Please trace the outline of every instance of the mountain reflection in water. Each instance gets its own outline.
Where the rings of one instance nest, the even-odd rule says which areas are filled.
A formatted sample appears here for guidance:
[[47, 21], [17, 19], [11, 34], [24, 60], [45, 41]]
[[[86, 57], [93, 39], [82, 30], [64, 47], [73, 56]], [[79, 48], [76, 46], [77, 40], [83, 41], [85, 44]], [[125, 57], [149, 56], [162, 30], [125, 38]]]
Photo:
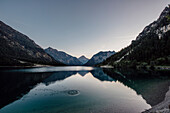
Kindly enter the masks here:
[[169, 72], [154, 72], [131, 70], [122, 70], [102, 69], [98, 68], [90, 69], [83, 69], [83, 67], [78, 70], [71, 69], [66, 71], [62, 70], [52, 71], [48, 72], [35, 72], [35, 68], [32, 73], [30, 68], [29, 72], [25, 71], [6, 71], [0, 71], [0, 86], [1, 84], [0, 91], [0, 112], [5, 113], [30, 112], [34, 113], [43, 112], [60, 112], [64, 113], [75, 112], [105, 112], [112, 113], [113, 111], [118, 112], [124, 112], [129, 110], [129, 112], [140, 112], [153, 106], [159, 103], [164, 99], [165, 95], [168, 90], [170, 85], [170, 81]]

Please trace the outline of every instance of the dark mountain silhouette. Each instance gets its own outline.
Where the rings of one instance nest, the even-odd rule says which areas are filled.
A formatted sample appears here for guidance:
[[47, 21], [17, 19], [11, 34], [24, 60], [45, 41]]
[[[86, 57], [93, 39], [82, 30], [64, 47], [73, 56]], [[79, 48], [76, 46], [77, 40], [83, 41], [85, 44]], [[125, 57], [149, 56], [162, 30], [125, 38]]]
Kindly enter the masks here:
[[64, 65], [61, 63], [56, 61], [49, 55], [38, 45], [32, 40], [27, 36], [15, 30], [1, 21], [0, 22], [0, 66], [14, 66], [31, 65], [38, 64], [55, 65]]

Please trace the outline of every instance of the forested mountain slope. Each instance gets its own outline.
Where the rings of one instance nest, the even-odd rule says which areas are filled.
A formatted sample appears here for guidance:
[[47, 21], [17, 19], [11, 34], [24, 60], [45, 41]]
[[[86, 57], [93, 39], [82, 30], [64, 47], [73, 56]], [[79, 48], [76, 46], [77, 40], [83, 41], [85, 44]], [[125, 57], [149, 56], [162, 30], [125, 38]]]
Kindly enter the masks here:
[[118, 52], [107, 59], [102, 63], [99, 65], [106, 65], [121, 66], [125, 66], [144, 65], [170, 65], [170, 6], [169, 6], [165, 8], [157, 20], [152, 23], [144, 28], [144, 30], [137, 36], [136, 40], [132, 41], [132, 43], [127, 47]]

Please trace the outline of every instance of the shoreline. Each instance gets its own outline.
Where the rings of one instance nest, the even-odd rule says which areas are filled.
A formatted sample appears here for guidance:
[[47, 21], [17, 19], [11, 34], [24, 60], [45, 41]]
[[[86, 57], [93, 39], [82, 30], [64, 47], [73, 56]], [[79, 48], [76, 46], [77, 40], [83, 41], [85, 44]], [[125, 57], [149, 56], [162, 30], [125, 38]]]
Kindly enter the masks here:
[[164, 100], [160, 103], [147, 110], [141, 113], [170, 113], [170, 85], [169, 88], [168, 92], [167, 92]]
[[143, 69], [147, 70], [160, 71], [170, 71], [170, 66], [161, 65], [153, 66], [150, 65], [146, 66], [136, 66], [136, 68], [132, 67], [115, 67], [111, 65], [99, 65], [101, 66], [97, 66], [95, 67], [105, 68], [109, 68], [118, 69], [116, 68], [120, 69], [118, 68], [124, 68], [129, 69], [127, 68], [132, 69], [143, 70]]
[[23, 69], [32, 68], [45, 67], [53, 67], [50, 65], [35, 65], [33, 66], [0, 66], [0, 70], [7, 69]]

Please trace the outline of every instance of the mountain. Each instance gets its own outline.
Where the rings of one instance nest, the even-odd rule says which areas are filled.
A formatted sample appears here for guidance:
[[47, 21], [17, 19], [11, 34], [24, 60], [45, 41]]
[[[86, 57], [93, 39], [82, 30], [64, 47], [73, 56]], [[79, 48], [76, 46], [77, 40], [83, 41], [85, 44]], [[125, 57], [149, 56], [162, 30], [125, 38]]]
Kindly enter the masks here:
[[142, 66], [145, 65], [170, 65], [170, 4], [169, 6], [165, 8], [157, 20], [152, 23], [144, 28], [144, 29], [136, 38], [136, 40], [132, 41], [132, 43], [127, 47], [118, 52], [114, 55], [107, 59], [102, 63], [99, 65], [111, 65], [121, 67], [127, 66], [132, 67], [138, 65]]
[[38, 64], [55, 65], [63, 65], [62, 63], [58, 62], [57, 62], [49, 55], [38, 45], [32, 40], [27, 36], [15, 30], [1, 21], [0, 22], [0, 66], [20, 66], [25, 65], [23, 66]]
[[46, 50], [45, 48], [45, 52], [52, 56], [54, 59], [67, 65], [82, 65], [82, 64], [77, 58], [70, 55], [62, 51], [59, 51], [50, 47], [49, 46]]
[[87, 58], [83, 55], [77, 59], [84, 64], [88, 62], [89, 59]]
[[115, 51], [108, 51], [102, 52], [102, 51], [94, 55], [93, 56], [85, 65], [88, 66], [92, 66], [100, 63], [107, 59], [109, 57], [113, 55], [114, 53], [115, 55]]

